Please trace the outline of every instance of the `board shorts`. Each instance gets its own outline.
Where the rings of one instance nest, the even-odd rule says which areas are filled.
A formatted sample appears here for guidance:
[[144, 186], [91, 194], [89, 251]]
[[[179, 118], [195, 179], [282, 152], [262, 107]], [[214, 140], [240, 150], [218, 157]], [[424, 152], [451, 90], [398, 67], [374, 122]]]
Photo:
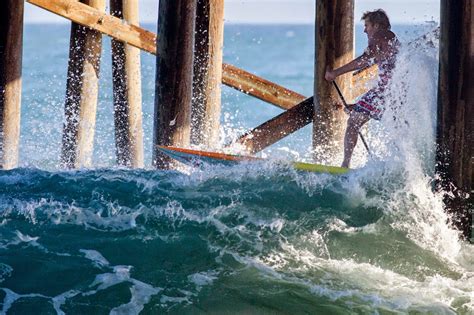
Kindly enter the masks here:
[[383, 96], [383, 91], [378, 87], [370, 90], [359, 98], [359, 99], [355, 104], [352, 110], [358, 112], [366, 114], [371, 118], [376, 120], [380, 120], [382, 116], [383, 112], [382, 108]]
[[353, 108], [354, 111], [366, 114], [371, 118], [376, 120], [380, 120], [382, 116], [384, 107], [384, 101], [385, 91], [389, 83], [391, 75], [385, 74], [379, 74], [379, 80], [377, 86], [371, 89], [366, 93], [359, 98], [355, 104]]

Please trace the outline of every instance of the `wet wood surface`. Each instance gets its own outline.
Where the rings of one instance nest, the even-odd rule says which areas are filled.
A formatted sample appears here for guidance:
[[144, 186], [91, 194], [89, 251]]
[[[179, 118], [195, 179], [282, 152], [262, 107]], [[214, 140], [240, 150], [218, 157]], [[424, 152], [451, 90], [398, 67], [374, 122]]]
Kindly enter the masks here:
[[22, 74], [23, 22], [24, 5], [23, 1], [11, 0], [5, 0], [0, 2], [0, 169], [11, 169], [17, 167], [18, 163], [20, 131], [21, 102]]

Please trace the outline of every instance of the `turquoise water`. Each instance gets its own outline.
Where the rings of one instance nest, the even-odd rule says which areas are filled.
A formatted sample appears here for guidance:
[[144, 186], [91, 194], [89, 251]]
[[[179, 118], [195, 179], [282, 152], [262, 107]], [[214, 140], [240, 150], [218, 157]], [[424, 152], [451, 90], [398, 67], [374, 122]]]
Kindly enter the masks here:
[[[142, 66], [146, 169], [128, 170], [115, 167], [108, 39], [104, 40], [104, 51], [93, 170], [63, 171], [58, 169], [67, 65], [69, 31], [66, 25], [27, 25], [25, 31], [20, 169], [0, 172], [0, 299], [2, 313], [13, 314], [351, 314], [472, 314], [474, 310], [474, 255], [472, 246], [459, 241], [457, 232], [450, 228], [443, 210], [441, 196], [432, 192], [434, 130], [437, 77], [437, 38], [404, 48], [400, 55], [391, 97], [392, 104], [404, 104], [389, 109], [380, 123], [371, 122], [365, 134], [376, 158], [368, 162], [364, 149], [358, 147], [354, 160], [355, 172], [342, 176], [297, 172], [288, 165], [273, 160], [310, 159], [311, 127], [307, 127], [266, 151], [269, 160], [229, 167], [184, 168], [178, 171], [158, 171], [150, 169], [154, 88], [154, 57], [143, 53]], [[225, 36], [225, 61], [279, 83], [305, 95], [311, 95], [313, 78], [313, 31], [311, 26], [258, 26], [228, 25]], [[223, 87], [222, 143], [279, 113], [279, 109]], [[428, 26], [397, 26], [395, 30], [405, 42], [428, 30]], [[357, 51], [363, 50], [365, 38], [358, 27]]]

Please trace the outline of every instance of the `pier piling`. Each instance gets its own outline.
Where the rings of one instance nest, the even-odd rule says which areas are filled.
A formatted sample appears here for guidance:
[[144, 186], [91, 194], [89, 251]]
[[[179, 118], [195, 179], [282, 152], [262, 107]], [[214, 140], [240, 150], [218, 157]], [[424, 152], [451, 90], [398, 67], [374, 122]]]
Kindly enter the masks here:
[[[102, 40], [102, 34], [99, 32], [80, 25], [73, 22], [71, 25], [71, 32], [68, 69], [66, 98], [65, 103], [65, 120], [63, 130], [63, 134], [62, 153], [61, 160], [64, 167], [69, 168], [91, 167], [92, 163], [93, 145], [94, 139], [98, 93], [98, 86]], [[81, 2], [97, 9], [101, 11], [105, 11], [105, 0], [81, 0]]]
[[[341, 111], [334, 111], [334, 105], [338, 98], [337, 93], [331, 83], [325, 80], [326, 65], [333, 69], [341, 66], [354, 58], [354, 0], [321, 0], [316, 2], [315, 45], [315, 65], [314, 98], [313, 146], [315, 150], [314, 158], [318, 162], [325, 162], [334, 158], [342, 149], [343, 132], [345, 128], [345, 114]], [[340, 87], [344, 95], [350, 95], [351, 78], [349, 73], [337, 79]]]
[[439, 185], [446, 193], [444, 201], [448, 212], [452, 215], [453, 224], [462, 231], [464, 236], [468, 239], [471, 232], [472, 222], [474, 183], [473, 167], [474, 159], [474, 3], [469, 0], [441, 0], [440, 66], [439, 71], [439, 77], [437, 123], [437, 164], [436, 168], [440, 179]]
[[24, 2], [16, 0], [5, 0], [0, 2], [0, 169], [11, 169], [17, 167], [18, 163], [20, 130], [21, 92], [22, 82], [22, 58], [23, 36], [23, 24]]
[[[114, 102], [115, 140], [116, 146], [117, 164], [121, 166], [144, 168], [143, 145], [142, 110], [141, 80], [140, 57], [140, 49], [112, 38], [111, 44], [112, 48], [113, 97]], [[129, 24], [139, 26], [138, 2], [134, 0], [110, 0], [110, 7], [111, 15], [122, 19]]]
[[193, 92], [191, 142], [194, 144], [201, 144], [211, 149], [218, 142], [221, 110], [221, 92], [222, 72], [224, 29], [224, 0], [197, 0], [196, 15], [194, 61]]
[[160, 0], [159, 4], [157, 44], [156, 71], [155, 104], [153, 146], [153, 165], [158, 168], [165, 169], [170, 167], [171, 159], [158, 151], [157, 145], [172, 145], [186, 147], [190, 145], [192, 88], [193, 76], [193, 60], [196, 0]]

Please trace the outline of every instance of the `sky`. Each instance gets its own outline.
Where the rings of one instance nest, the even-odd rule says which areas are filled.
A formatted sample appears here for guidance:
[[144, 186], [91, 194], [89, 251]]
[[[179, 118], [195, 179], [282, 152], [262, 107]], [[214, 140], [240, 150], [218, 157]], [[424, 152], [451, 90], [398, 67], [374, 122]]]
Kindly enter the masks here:
[[[315, 4], [316, 0], [225, 0], [225, 23], [279, 24], [279, 23], [290, 24], [314, 24], [315, 14]], [[358, 23], [363, 12], [374, 9], [383, 8], [389, 15], [392, 24], [403, 23], [410, 23], [421, 24], [427, 21], [439, 21], [439, 14], [440, 0], [355, 0], [355, 16]], [[26, 2], [25, 9], [25, 23], [39, 23], [43, 22], [54, 23], [67, 23], [68, 21], [62, 18], [38, 8]], [[141, 23], [156, 23], [158, 8], [158, 0], [139, 0], [140, 10], [140, 19]]]

